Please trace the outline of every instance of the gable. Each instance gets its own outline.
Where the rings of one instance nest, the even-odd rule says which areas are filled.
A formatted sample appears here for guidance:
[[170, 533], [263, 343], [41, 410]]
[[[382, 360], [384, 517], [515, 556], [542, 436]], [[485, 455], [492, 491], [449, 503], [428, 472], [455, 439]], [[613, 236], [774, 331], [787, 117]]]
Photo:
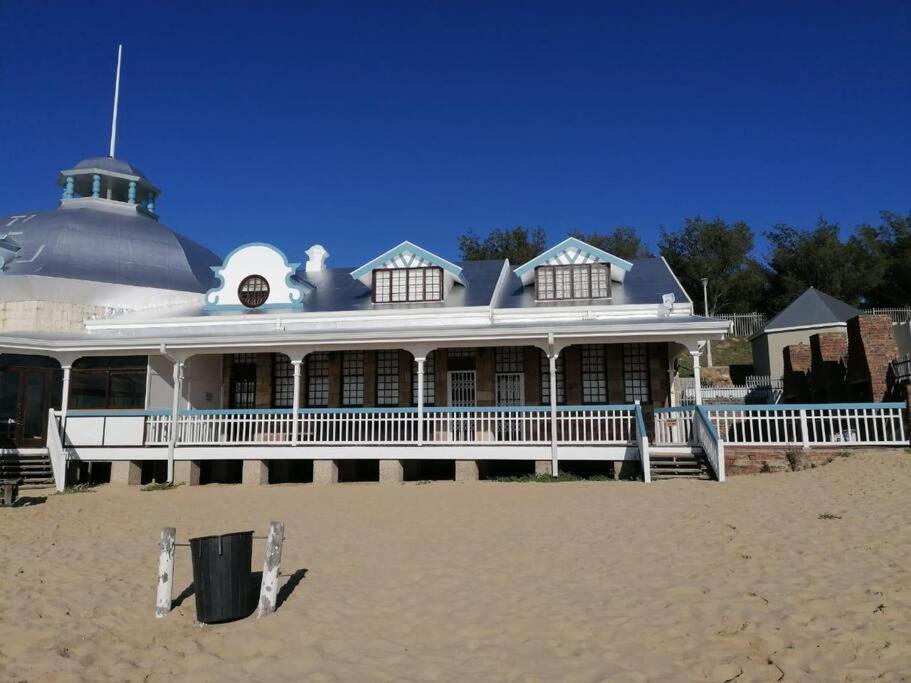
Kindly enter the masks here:
[[586, 243], [576, 238], [570, 237], [526, 263], [516, 268], [514, 272], [522, 281], [523, 285], [528, 285], [534, 282], [536, 268], [540, 266], [556, 265], [581, 265], [593, 263], [605, 263], [610, 265], [611, 279], [622, 283], [626, 273], [632, 269], [633, 264], [627, 261]]
[[368, 287], [372, 287], [372, 272], [377, 269], [398, 269], [432, 267], [439, 267], [454, 281], [463, 285], [467, 285], [462, 268], [408, 241], [405, 241], [351, 272], [351, 277], [360, 281]]
[[262, 243], [250, 243], [237, 248], [228, 255], [221, 266], [211, 267], [220, 283], [206, 294], [206, 309], [235, 308], [246, 309], [239, 296], [240, 285], [247, 278], [255, 275], [261, 277], [268, 283], [269, 291], [265, 302], [260, 307], [288, 306], [301, 303], [306, 293], [314, 288], [310, 284], [299, 281], [295, 276], [300, 263], [289, 263], [283, 252], [271, 245]]

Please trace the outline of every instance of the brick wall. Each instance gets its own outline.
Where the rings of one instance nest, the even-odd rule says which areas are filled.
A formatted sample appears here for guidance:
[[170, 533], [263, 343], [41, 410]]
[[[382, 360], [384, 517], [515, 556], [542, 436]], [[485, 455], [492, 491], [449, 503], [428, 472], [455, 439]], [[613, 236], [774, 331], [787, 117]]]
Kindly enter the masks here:
[[808, 373], [811, 367], [811, 350], [809, 345], [802, 343], [784, 346], [783, 353], [784, 368], [783, 383], [783, 393], [785, 402], [797, 403], [809, 401], [809, 394]]
[[846, 387], [845, 382], [848, 348], [848, 342], [846, 333], [840, 332], [828, 332], [810, 335], [811, 368], [808, 377], [810, 400], [814, 402], [840, 402], [846, 399]]
[[889, 363], [899, 354], [893, 331], [891, 319], [887, 316], [859, 316], [848, 320], [848, 366], [847, 377], [849, 399], [865, 401], [881, 401], [890, 399], [891, 388], [888, 383]]

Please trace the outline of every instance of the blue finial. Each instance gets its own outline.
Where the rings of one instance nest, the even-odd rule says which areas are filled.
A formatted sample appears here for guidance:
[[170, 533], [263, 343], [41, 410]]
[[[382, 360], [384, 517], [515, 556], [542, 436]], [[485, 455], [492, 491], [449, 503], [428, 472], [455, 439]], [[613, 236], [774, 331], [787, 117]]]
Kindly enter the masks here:
[[71, 176], [67, 176], [65, 182], [65, 187], [63, 193], [63, 199], [72, 199], [74, 196], [74, 178]]
[[92, 190], [92, 197], [96, 198], [100, 197], [101, 187], [101, 176], [97, 174], [93, 175]]
[[136, 204], [136, 181], [130, 181], [128, 185], [128, 204]]

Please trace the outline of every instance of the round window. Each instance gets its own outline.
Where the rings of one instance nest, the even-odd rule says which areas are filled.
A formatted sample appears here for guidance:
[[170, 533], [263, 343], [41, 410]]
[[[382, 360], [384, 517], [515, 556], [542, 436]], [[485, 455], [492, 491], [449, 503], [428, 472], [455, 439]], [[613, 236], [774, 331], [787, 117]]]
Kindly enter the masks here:
[[266, 279], [258, 275], [250, 275], [242, 280], [238, 289], [238, 298], [243, 305], [249, 308], [256, 308], [263, 305], [267, 301], [270, 292], [270, 288]]

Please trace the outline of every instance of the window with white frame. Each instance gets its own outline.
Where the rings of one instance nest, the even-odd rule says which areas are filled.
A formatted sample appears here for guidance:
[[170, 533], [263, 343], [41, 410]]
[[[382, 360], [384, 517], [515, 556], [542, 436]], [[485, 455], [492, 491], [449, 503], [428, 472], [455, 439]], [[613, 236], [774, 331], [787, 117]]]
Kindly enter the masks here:
[[363, 351], [345, 351], [342, 355], [342, 406], [362, 406], [364, 402], [364, 376], [365, 360]]
[[307, 395], [307, 405], [311, 407], [324, 407], [328, 405], [329, 382], [329, 354], [324, 352], [317, 352], [306, 355]]
[[637, 401], [644, 403], [650, 402], [649, 372], [649, 357], [647, 344], [642, 343], [623, 344], [622, 350], [623, 356], [623, 366], [624, 398], [625, 402], [630, 403]]
[[[424, 364], [424, 406], [430, 406], [435, 405], [435, 375], [434, 352], [429, 352], [426, 357]], [[417, 361], [412, 361], [412, 401], [413, 405], [417, 405], [418, 401], [418, 393]]]
[[[549, 405], [551, 400], [550, 395], [550, 368], [548, 356], [542, 351], [540, 355], [541, 391], [541, 401], [543, 405]], [[557, 356], [556, 368], [557, 404], [566, 404], [565, 383], [564, 356], [561, 354]]]
[[536, 270], [536, 299], [542, 301], [553, 301], [579, 299], [603, 299], [611, 297], [610, 288], [609, 265], [602, 263], [550, 266], [539, 266]]
[[438, 267], [420, 267], [422, 268], [377, 269], [373, 270], [373, 302], [378, 303], [409, 302], [438, 301], [442, 299], [442, 284], [443, 280], [442, 269]]
[[399, 351], [377, 351], [377, 406], [397, 406], [399, 402]]
[[600, 344], [581, 345], [582, 395], [584, 404], [602, 404], [607, 403], [607, 374], [606, 351], [605, 346]]

